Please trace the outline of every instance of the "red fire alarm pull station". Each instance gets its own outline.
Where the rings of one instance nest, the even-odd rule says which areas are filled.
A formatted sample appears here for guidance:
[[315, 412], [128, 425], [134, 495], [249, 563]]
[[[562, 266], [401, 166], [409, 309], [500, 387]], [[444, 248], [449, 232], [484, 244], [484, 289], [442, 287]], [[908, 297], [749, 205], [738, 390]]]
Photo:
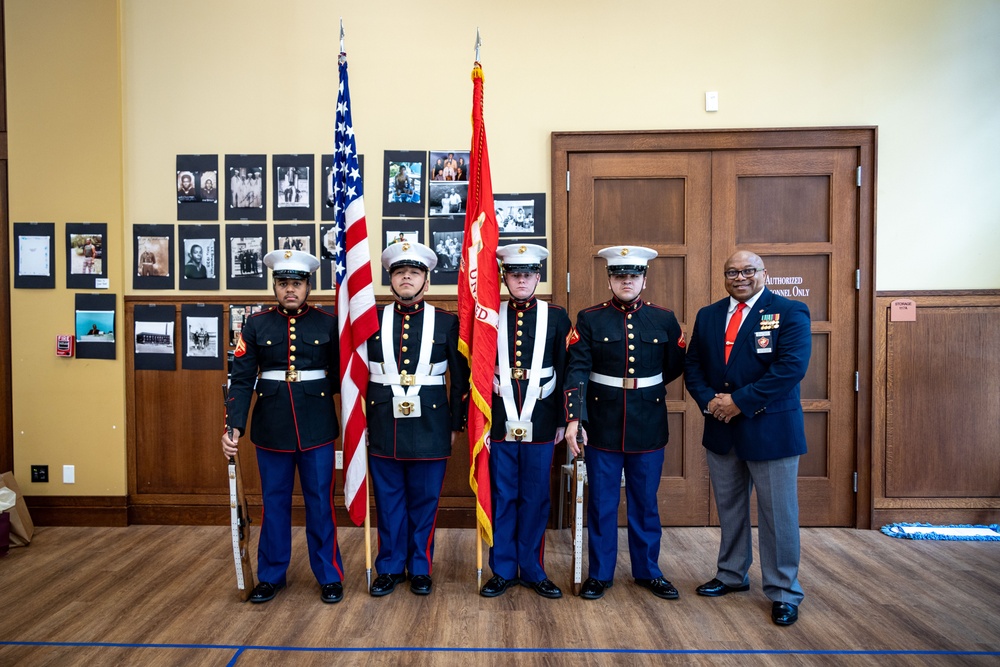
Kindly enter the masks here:
[[75, 353], [75, 336], [71, 335], [57, 335], [56, 355], [62, 357], [73, 357]]

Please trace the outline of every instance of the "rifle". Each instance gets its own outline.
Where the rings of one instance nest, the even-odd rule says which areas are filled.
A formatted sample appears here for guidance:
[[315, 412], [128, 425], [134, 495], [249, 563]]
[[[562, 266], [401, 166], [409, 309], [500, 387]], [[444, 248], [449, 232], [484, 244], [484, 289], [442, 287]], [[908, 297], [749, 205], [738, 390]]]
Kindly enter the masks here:
[[[586, 479], [586, 474], [583, 449], [583, 423], [581, 418], [576, 436], [576, 441], [580, 450], [571, 463], [571, 487], [575, 493], [572, 514], [573, 542], [572, 577], [572, 591], [574, 595], [579, 595], [582, 585], [583, 536], [584, 494], [584, 487]], [[578, 414], [582, 417], [583, 395], [583, 382], [579, 382], [579, 396], [580, 406]]]
[[[230, 500], [232, 545], [236, 572], [237, 584], [243, 602], [248, 600], [255, 586], [254, 574], [249, 556], [250, 540], [250, 518], [247, 500], [244, 491], [243, 477], [238, 455], [230, 457], [228, 467]], [[230, 438], [234, 433], [229, 420], [228, 407], [228, 391], [226, 385], [222, 385], [225, 410], [226, 428]]]

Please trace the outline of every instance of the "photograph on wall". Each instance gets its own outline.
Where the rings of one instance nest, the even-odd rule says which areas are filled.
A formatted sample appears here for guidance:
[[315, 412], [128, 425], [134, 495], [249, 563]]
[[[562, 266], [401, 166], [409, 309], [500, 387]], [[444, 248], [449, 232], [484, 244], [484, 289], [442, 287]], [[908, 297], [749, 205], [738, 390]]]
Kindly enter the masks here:
[[[499, 242], [499, 247], [524, 243], [528, 243], [541, 246], [548, 249], [548, 244], [546, 238], [543, 237], [539, 238], [502, 238]], [[544, 282], [548, 281], [548, 267], [549, 259], [547, 258], [542, 260], [541, 265], [540, 278], [540, 282]]]
[[500, 194], [494, 193], [494, 202], [497, 221], [500, 236], [545, 236], [546, 228], [545, 193], [516, 194]]
[[226, 289], [267, 289], [263, 259], [268, 250], [266, 224], [227, 224], [225, 245], [227, 256]]
[[225, 220], [239, 220], [264, 221], [267, 217], [266, 155], [225, 155], [224, 181], [226, 189], [223, 199], [226, 213]]
[[218, 220], [219, 183], [218, 155], [176, 155], [176, 164], [177, 214], [178, 220], [203, 220], [207, 221]]
[[67, 289], [84, 289], [107, 288], [107, 269], [108, 252], [107, 243], [107, 223], [66, 223], [67, 254]]
[[386, 197], [383, 203], [383, 215], [387, 217], [423, 217], [424, 213], [424, 175], [426, 156], [424, 151], [384, 151], [384, 182], [386, 190]]
[[116, 359], [115, 332], [116, 308], [116, 298], [114, 294], [75, 294], [75, 323], [74, 332], [76, 336], [76, 357], [92, 359]]
[[314, 155], [273, 155], [272, 165], [274, 193], [273, 220], [315, 220], [313, 189], [314, 169]]
[[219, 225], [180, 225], [178, 231], [178, 250], [180, 254], [180, 290], [219, 290], [219, 273], [221, 266], [219, 250]]
[[[335, 165], [334, 160], [335, 156], [331, 154], [323, 154], [321, 158], [322, 190], [321, 195], [322, 202], [321, 209], [321, 220], [326, 221], [331, 221], [336, 219], [336, 212], [334, 208], [333, 185], [334, 167]], [[363, 181], [364, 177], [364, 155], [359, 154], [357, 157], [359, 165], [357, 177]]]
[[432, 219], [429, 223], [429, 247], [436, 253], [438, 260], [437, 266], [432, 272], [432, 282], [436, 284], [452, 285], [457, 283], [462, 251], [462, 246], [464, 235], [464, 220]]
[[175, 339], [175, 321], [176, 309], [174, 305], [139, 304], [135, 306], [133, 313], [134, 325], [134, 369], [139, 370], [176, 370]]
[[55, 285], [55, 257], [54, 253], [55, 235], [55, 223], [15, 223], [13, 224], [14, 244], [14, 288], [53, 289]]
[[254, 314], [261, 312], [268, 307], [262, 304], [249, 304], [239, 305], [233, 304], [229, 306], [229, 346], [234, 347], [238, 344], [239, 338], [243, 327], [249, 317]]
[[[425, 220], [421, 219], [383, 219], [379, 255], [372, 258], [373, 266], [381, 266], [381, 252], [391, 244], [404, 241], [424, 243]], [[388, 271], [382, 268], [382, 285], [387, 286], [391, 284]]]
[[319, 271], [320, 275], [320, 289], [327, 290], [335, 290], [335, 279], [337, 251], [337, 226], [333, 224], [320, 225], [320, 252], [319, 257], [321, 264]]
[[[315, 248], [315, 239], [316, 229], [314, 224], [275, 224], [273, 228], [274, 234], [274, 249], [279, 250], [297, 250], [317, 255]], [[316, 278], [314, 273], [310, 281], [311, 289], [316, 289]]]
[[439, 182], [431, 181], [428, 185], [429, 189], [428, 196], [428, 210], [429, 216], [465, 216], [468, 191], [468, 183], [448, 182]]
[[431, 151], [429, 162], [430, 168], [429, 181], [449, 181], [468, 182], [468, 175], [469, 151]]
[[181, 329], [179, 336], [182, 341], [182, 368], [186, 370], [221, 370], [223, 366], [223, 358], [221, 353], [220, 334], [222, 328], [223, 306], [216, 304], [181, 304]]
[[174, 225], [161, 224], [157, 225], [133, 225], [133, 256], [135, 260], [133, 275], [133, 289], [174, 289], [173, 271], [174, 261]]

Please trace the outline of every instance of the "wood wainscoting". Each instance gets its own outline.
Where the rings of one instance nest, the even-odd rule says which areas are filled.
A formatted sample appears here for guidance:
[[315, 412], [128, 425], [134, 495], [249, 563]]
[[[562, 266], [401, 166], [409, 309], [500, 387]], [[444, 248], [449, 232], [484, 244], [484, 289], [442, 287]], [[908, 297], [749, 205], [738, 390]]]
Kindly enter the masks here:
[[[895, 521], [943, 523], [988, 524], [1000, 521], [1000, 345], [996, 344], [1000, 326], [1000, 290], [950, 292], [879, 292], [876, 297], [873, 391], [874, 420], [872, 486], [874, 528]], [[890, 313], [893, 300], [912, 300], [916, 306], [916, 321], [894, 321]]]

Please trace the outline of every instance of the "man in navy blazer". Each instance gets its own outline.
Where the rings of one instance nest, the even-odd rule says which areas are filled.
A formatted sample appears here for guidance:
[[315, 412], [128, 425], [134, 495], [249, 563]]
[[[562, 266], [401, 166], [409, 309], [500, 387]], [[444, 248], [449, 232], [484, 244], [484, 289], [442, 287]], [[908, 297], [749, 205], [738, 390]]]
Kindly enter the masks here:
[[761, 258], [750, 251], [738, 251], [724, 265], [725, 288], [731, 296], [699, 310], [685, 360], [685, 385], [705, 415], [703, 440], [721, 527], [721, 540], [716, 577], [696, 589], [699, 595], [714, 597], [750, 589], [748, 572], [752, 559], [750, 497], [752, 489], [757, 488], [760, 555], [764, 594], [772, 601], [772, 622], [788, 626], [796, 622], [803, 593], [798, 580], [799, 546], [797, 483], [799, 457], [807, 451], [799, 385], [807, 371], [811, 350], [810, 314], [805, 304], [776, 295], [765, 287], [767, 273]]

